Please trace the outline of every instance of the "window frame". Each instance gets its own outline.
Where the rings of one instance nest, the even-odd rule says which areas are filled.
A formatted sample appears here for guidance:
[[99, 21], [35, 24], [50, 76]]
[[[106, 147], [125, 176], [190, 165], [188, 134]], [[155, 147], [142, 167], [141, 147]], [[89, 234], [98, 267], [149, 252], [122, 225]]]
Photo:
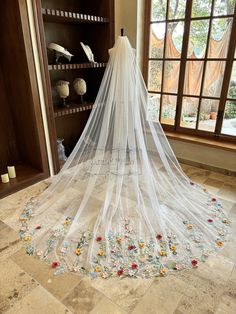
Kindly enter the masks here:
[[[177, 96], [175, 121], [174, 125], [162, 124], [163, 130], [179, 133], [203, 137], [220, 139], [224, 141], [236, 141], [236, 136], [221, 133], [224, 117], [225, 106], [228, 100], [236, 101], [236, 99], [228, 98], [228, 91], [231, 78], [231, 73], [234, 61], [236, 61], [236, 2], [235, 4], [234, 13], [229, 15], [214, 15], [214, 8], [215, 0], [212, 0], [211, 12], [209, 16], [205, 17], [191, 17], [193, 0], [187, 0], [186, 3], [185, 17], [176, 19], [168, 19], [169, 7], [170, 0], [167, 0], [166, 19], [161, 21], [155, 22], [151, 20], [151, 16], [152, 0], [147, 0], [145, 3], [145, 21], [144, 34], [143, 57], [143, 73], [144, 79], [148, 87], [148, 68], [149, 60], [163, 61], [162, 72], [162, 77], [161, 92], [149, 91], [151, 94], [160, 94], [160, 99], [159, 122], [161, 117], [163, 95], [173, 95]], [[200, 20], [205, 20], [203, 19], [209, 20], [209, 26], [206, 45], [206, 52], [204, 58], [193, 59], [195, 60], [204, 61], [200, 93], [198, 96], [194, 95], [184, 95], [184, 80], [187, 61], [192, 60], [187, 57], [189, 36], [191, 24], [191, 21]], [[184, 21], [184, 27], [181, 56], [180, 59], [170, 58], [165, 58], [166, 40], [166, 36], [167, 32], [165, 30], [163, 53], [163, 58], [153, 58], [149, 57], [149, 50], [151, 26], [154, 23], [166, 22], [166, 30], [168, 23], [174, 21]], [[208, 58], [207, 54], [211, 32], [211, 26], [214, 19], [219, 18], [228, 18], [233, 18], [231, 32], [229, 42], [229, 46], [226, 58]], [[220, 97], [203, 96], [202, 93], [204, 86], [204, 81], [206, 70], [207, 60], [218, 61], [225, 61], [225, 68]], [[214, 132], [206, 131], [197, 129], [199, 121], [201, 105], [202, 99], [215, 99], [219, 101], [218, 113]], [[183, 97], [187, 97], [185, 96], [199, 99], [196, 126], [194, 129], [180, 126]], [[179, 77], [177, 93], [163, 92], [163, 86], [165, 62], [169, 60], [172, 61], [180, 61]]]

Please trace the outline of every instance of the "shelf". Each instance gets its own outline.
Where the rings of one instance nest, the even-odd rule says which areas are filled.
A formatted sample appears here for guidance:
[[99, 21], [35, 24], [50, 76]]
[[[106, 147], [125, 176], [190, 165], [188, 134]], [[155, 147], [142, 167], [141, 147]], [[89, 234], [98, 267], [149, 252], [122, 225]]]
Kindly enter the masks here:
[[56, 70], [69, 70], [76, 69], [99, 68], [106, 67], [107, 63], [78, 63], [76, 64], [54, 64], [48, 65], [48, 69], [49, 71]]
[[53, 22], [68, 23], [66, 22], [77, 23], [108, 23], [109, 19], [103, 17], [85, 14], [78, 13], [74, 12], [69, 12], [60, 10], [52, 9], [48, 9], [42, 8], [42, 13], [44, 20], [44, 21]]
[[0, 182], [0, 198], [4, 197], [16, 191], [24, 188], [41, 180], [46, 178], [45, 174], [34, 168], [27, 166], [23, 164], [20, 164], [15, 166], [16, 170], [16, 173], [17, 177], [13, 179], [10, 179], [10, 182], [4, 184]]
[[54, 106], [54, 116], [55, 118], [59, 117], [64, 116], [75, 114], [84, 111], [91, 110], [94, 106], [94, 104], [92, 103], [77, 104], [75, 103], [69, 103], [69, 107], [68, 108], [66, 107], [61, 108], [57, 107], [55, 108]]

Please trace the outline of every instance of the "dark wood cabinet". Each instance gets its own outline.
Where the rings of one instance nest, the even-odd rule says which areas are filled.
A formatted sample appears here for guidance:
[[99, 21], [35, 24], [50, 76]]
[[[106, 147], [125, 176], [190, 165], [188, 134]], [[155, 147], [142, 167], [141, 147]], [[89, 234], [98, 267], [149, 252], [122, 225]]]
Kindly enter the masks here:
[[[37, 39], [41, 62], [41, 71], [43, 75], [43, 81], [52, 154], [55, 174], [59, 171], [61, 164], [58, 159], [57, 146], [57, 138], [63, 138], [67, 154], [72, 151], [80, 136], [84, 128], [94, 103], [104, 72], [108, 56], [108, 49], [112, 47], [114, 43], [114, 0], [35, 0], [33, 4], [36, 26]], [[74, 55], [70, 62], [65, 59], [60, 59], [58, 64], [55, 63], [55, 56], [53, 52], [47, 48], [49, 43], [55, 43], [65, 48]], [[66, 101], [69, 107], [63, 107], [62, 102], [55, 90], [55, 85], [58, 80], [62, 80], [69, 81], [70, 94]], [[75, 92], [73, 86], [73, 81], [77, 78], [82, 78], [86, 81], [87, 87], [87, 92], [84, 96], [85, 103], [81, 103], [79, 96]], [[81, 46], [80, 42], [89, 45], [94, 55], [95, 63], [90, 63], [87, 58]]]
[[8, 183], [4, 184], [0, 182], [0, 198], [49, 176], [48, 163], [40, 102], [31, 39], [28, 18], [26, 0], [0, 0], [0, 31], [1, 37], [0, 72], [0, 174], [7, 173], [7, 165], [16, 165], [17, 177]]

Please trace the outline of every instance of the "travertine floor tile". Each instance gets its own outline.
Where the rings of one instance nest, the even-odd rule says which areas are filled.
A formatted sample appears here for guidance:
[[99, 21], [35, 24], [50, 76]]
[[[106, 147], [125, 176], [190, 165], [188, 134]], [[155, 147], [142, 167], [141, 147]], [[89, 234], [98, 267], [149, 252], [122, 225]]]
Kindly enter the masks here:
[[236, 312], [236, 283], [231, 281], [229, 281], [225, 291], [224, 292], [222, 296], [218, 307], [216, 311], [216, 314], [235, 314]]
[[46, 290], [39, 286], [31, 291], [28, 295], [14, 305], [11, 309], [7, 311], [7, 314], [62, 314], [68, 314], [73, 313], [68, 310], [68, 309], [49, 293]]
[[37, 286], [37, 284], [34, 279], [33, 279], [11, 260], [6, 260], [0, 263], [0, 313], [2, 313], [9, 309], [12, 306], [19, 300], [29, 293], [31, 290]]
[[140, 299], [134, 310], [131, 314], [141, 314], [145, 313], [150, 314], [168, 314], [173, 313], [177, 306], [183, 294], [187, 288], [187, 284], [183, 281], [171, 275], [169, 277], [156, 279], [148, 290], [144, 297]]
[[102, 300], [104, 296], [103, 294], [92, 287], [90, 283], [91, 279], [84, 279], [74, 288], [69, 293], [63, 300], [63, 302], [72, 312], [82, 314], [86, 314], [91, 312], [98, 303], [98, 302]]
[[0, 221], [0, 253], [2, 252], [10, 246], [16, 244], [18, 241], [19, 243], [19, 237], [17, 233], [11, 228], [4, 223], [5, 222]]
[[116, 305], [110, 300], [108, 298], [104, 296], [104, 298], [95, 306], [91, 312], [88, 313], [93, 314], [125, 314], [128, 312], [126, 312], [122, 309]]
[[225, 183], [219, 190], [218, 195], [223, 198], [227, 200], [229, 200], [233, 202], [236, 202], [236, 185], [232, 185], [232, 184]]
[[64, 298], [68, 293], [71, 290], [82, 280], [81, 276], [67, 272], [58, 276], [53, 275], [55, 270], [53, 269], [43, 261], [41, 261], [36, 258], [32, 256], [27, 255], [23, 249], [22, 249], [10, 258], [17, 264], [26, 272], [29, 274], [46, 289], [56, 297], [60, 299]]
[[95, 288], [100, 291], [109, 298], [113, 302], [128, 312], [133, 310], [134, 308], [150, 286], [154, 279], [146, 279], [132, 278], [134, 279], [125, 278], [121, 280], [118, 278], [114, 278], [109, 280], [99, 279], [93, 280], [91, 284]]

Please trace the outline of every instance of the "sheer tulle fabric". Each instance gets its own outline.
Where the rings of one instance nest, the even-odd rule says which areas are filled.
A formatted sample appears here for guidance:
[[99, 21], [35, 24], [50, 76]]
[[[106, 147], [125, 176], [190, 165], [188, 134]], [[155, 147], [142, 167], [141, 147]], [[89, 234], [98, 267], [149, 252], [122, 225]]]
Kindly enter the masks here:
[[68, 270], [78, 273], [84, 273], [94, 277], [126, 276], [145, 277], [164, 275], [169, 271], [196, 266], [218, 247], [223, 246], [228, 226], [228, 220], [223, 211], [221, 204], [199, 186], [191, 182], [184, 174], [167, 140], [159, 123], [148, 121], [147, 113], [150, 103], [147, 91], [137, 64], [134, 51], [126, 37], [119, 37], [110, 53], [110, 58], [90, 117], [82, 135], [72, 153], [59, 174], [53, 178], [51, 184], [38, 199], [29, 201], [21, 217], [22, 225], [20, 232], [28, 254], [33, 254], [44, 260], [55, 268], [55, 275]]

